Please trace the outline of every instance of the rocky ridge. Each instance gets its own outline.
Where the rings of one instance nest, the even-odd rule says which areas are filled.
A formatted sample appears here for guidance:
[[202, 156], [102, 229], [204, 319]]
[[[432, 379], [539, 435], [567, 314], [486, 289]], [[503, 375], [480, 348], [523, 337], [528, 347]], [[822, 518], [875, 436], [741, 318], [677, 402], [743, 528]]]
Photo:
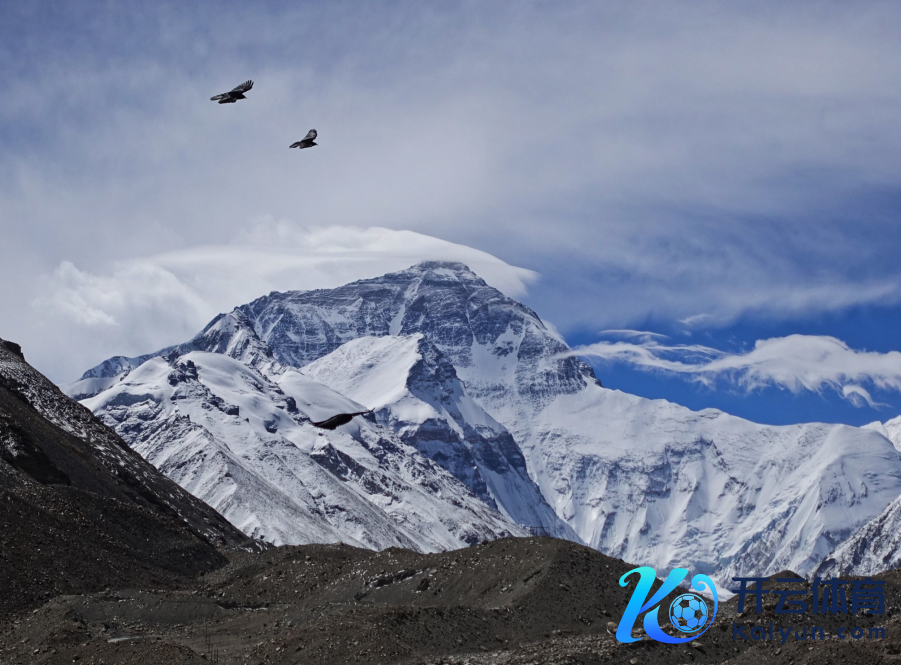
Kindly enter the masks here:
[[226, 563], [220, 548], [259, 548], [221, 516], [153, 468], [85, 408], [65, 396], [52, 383], [27, 364], [18, 346], [0, 339], [0, 589], [0, 615], [35, 606], [60, 593], [93, 592], [111, 584], [151, 584], [169, 588]]

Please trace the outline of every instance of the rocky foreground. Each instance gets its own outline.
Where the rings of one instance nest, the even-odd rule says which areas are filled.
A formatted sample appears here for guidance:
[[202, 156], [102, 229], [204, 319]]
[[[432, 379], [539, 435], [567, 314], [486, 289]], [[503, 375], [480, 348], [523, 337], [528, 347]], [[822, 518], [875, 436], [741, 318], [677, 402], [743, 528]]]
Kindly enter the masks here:
[[[110, 589], [88, 594], [56, 596], [38, 608], [7, 616], [0, 624], [0, 663], [229, 663], [504, 664], [599, 663], [888, 663], [901, 661], [901, 573], [887, 573], [886, 614], [878, 617], [847, 616], [817, 621], [806, 615], [798, 626], [814, 622], [831, 635], [825, 641], [732, 641], [733, 620], [746, 625], [790, 624], [772, 613], [773, 601], [766, 603], [763, 614], [736, 615], [736, 598], [721, 604], [713, 627], [692, 644], [667, 646], [645, 638], [631, 646], [618, 643], [612, 633], [632, 590], [619, 587], [618, 579], [633, 566], [560, 539], [503, 539], [441, 554], [421, 554], [399, 548], [376, 552], [340, 545], [314, 545], [273, 548], [263, 553], [227, 552], [228, 564], [177, 587]], [[886, 627], [886, 639], [837, 640], [835, 633], [838, 626]]]

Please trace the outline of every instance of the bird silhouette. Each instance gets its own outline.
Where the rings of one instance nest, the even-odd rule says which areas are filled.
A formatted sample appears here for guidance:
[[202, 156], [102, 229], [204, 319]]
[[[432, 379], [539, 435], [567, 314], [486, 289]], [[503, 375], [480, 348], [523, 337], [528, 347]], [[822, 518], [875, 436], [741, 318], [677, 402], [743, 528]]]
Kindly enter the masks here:
[[219, 104], [235, 103], [239, 99], [246, 99], [244, 93], [248, 92], [253, 86], [253, 80], [247, 80], [230, 91], [211, 97], [211, 101], [218, 101]]
[[355, 416], [367, 414], [371, 412], [371, 410], [362, 412], [337, 414], [323, 421], [315, 422], [311, 423], [316, 427], [328, 430], [333, 430], [342, 425], [349, 423]]
[[316, 129], [311, 129], [303, 139], [292, 144], [289, 148], [297, 148], [301, 149], [308, 148], [318, 145], [314, 141], [318, 135]]

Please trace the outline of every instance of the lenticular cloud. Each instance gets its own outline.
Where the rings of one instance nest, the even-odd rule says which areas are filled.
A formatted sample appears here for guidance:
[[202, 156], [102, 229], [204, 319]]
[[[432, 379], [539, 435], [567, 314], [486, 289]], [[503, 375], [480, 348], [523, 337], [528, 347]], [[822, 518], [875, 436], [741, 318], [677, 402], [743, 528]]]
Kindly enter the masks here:
[[33, 303], [35, 326], [51, 326], [63, 336], [62, 344], [57, 336], [50, 347], [32, 348], [31, 355], [54, 380], [73, 379], [83, 367], [93, 365], [112, 353], [129, 356], [166, 346], [192, 335], [217, 313], [230, 311], [234, 306], [274, 291], [332, 288], [353, 281], [403, 269], [424, 260], [440, 260], [466, 263], [489, 283], [511, 297], [521, 296], [538, 276], [533, 271], [511, 265], [483, 251], [416, 232], [375, 227], [302, 227], [289, 222], [262, 217], [231, 243], [191, 246], [175, 251], [120, 261], [104, 272], [88, 271], [66, 260], [42, 281], [42, 290]]
[[748, 390], [774, 386], [798, 393], [804, 391], [820, 392], [832, 388], [855, 405], [877, 405], [864, 385], [901, 392], [901, 353], [894, 351], [884, 353], [855, 350], [837, 338], [826, 336], [793, 335], [756, 341], [753, 349], [745, 353], [729, 353], [701, 345], [666, 345], [649, 335], [638, 337], [638, 341], [604, 341], [574, 349], [570, 355], [590, 356], [616, 362], [624, 362], [645, 369], [685, 375], [712, 387], [718, 380], [725, 380]]

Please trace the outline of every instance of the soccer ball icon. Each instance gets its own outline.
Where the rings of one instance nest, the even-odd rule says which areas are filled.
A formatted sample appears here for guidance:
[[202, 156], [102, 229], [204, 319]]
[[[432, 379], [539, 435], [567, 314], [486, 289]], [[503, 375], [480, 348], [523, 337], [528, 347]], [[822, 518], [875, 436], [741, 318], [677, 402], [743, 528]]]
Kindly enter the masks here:
[[671, 603], [669, 613], [671, 622], [675, 628], [682, 632], [688, 633], [695, 632], [700, 629], [706, 624], [708, 617], [708, 608], [706, 602], [698, 595], [691, 593], [687, 593], [679, 596]]

